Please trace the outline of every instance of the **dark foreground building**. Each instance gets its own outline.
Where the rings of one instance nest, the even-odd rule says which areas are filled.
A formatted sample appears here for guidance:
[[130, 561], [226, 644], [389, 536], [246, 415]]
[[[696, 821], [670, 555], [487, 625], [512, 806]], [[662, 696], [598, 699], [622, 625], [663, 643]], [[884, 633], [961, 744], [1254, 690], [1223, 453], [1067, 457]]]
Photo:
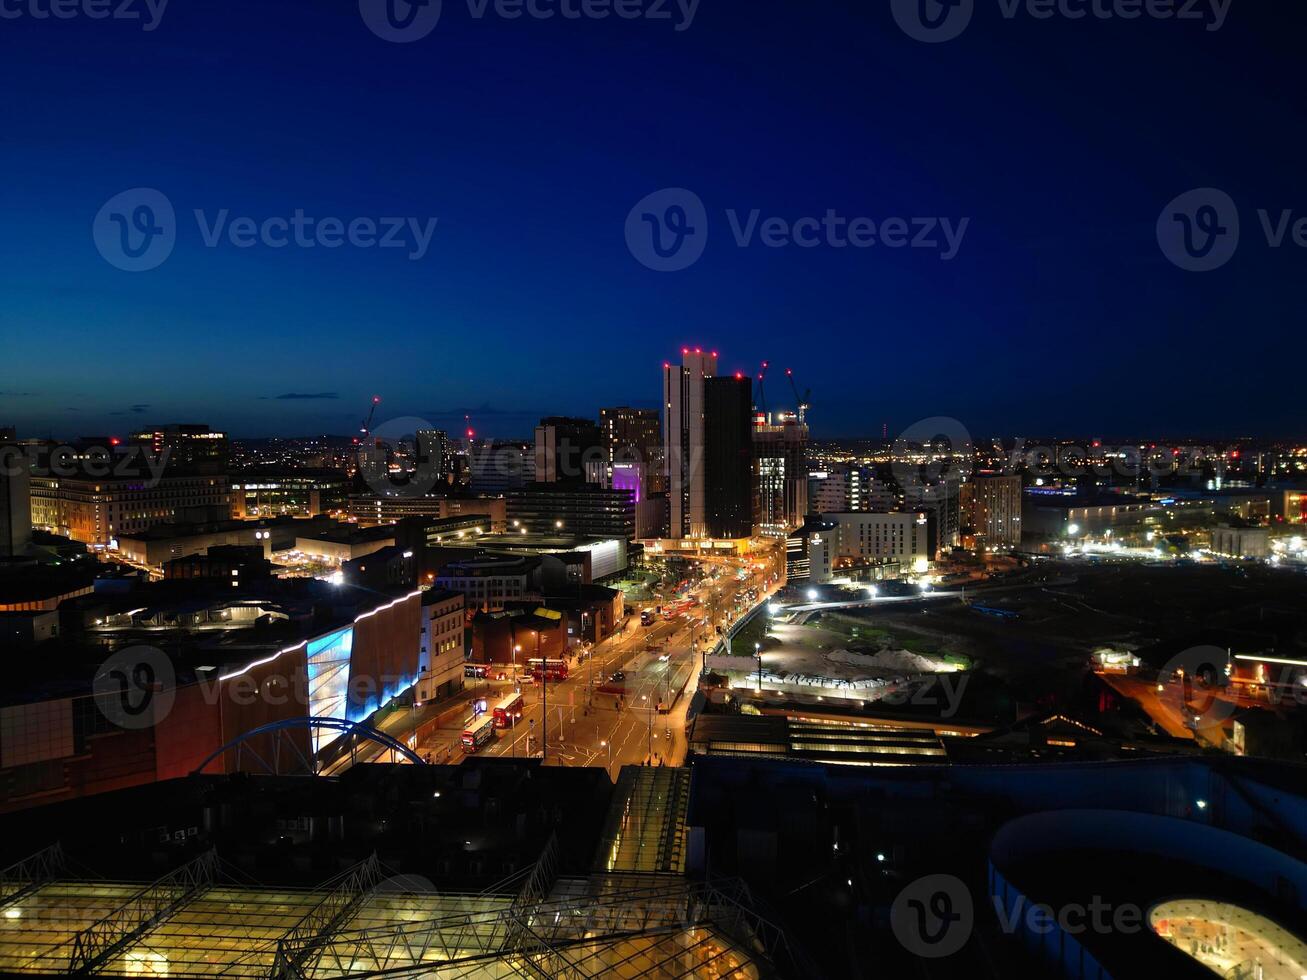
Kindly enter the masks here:
[[602, 768], [544, 768], [535, 760], [475, 758], [456, 766], [364, 764], [337, 776], [194, 776], [6, 816], [0, 913], [0, 973], [268, 977], [814, 977], [873, 976], [1134, 978], [1299, 977], [1307, 954], [1307, 799], [1302, 767], [1229, 757], [1147, 757], [1122, 762], [868, 767], [710, 754], [686, 768], [626, 767], [614, 785]]

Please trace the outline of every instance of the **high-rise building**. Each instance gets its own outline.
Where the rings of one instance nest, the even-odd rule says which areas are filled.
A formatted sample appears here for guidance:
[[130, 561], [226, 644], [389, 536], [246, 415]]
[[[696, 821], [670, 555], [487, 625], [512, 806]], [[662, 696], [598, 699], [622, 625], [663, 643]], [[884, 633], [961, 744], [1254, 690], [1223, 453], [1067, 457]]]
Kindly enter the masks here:
[[808, 511], [808, 470], [806, 458], [808, 427], [795, 413], [782, 412], [770, 414], [756, 413], [752, 430], [754, 482], [754, 522], [763, 536], [785, 537], [789, 531], [801, 525]]
[[704, 485], [704, 386], [706, 380], [716, 376], [717, 354], [684, 348], [682, 352], [682, 363], [679, 367], [666, 362], [663, 367], [664, 407], [663, 440], [669, 510], [669, 536], [674, 537], [702, 537], [708, 533]]
[[467, 459], [470, 489], [475, 493], [502, 493], [522, 486], [535, 479], [535, 453], [530, 445], [517, 442], [486, 442], [469, 448]]
[[0, 557], [12, 557], [22, 555], [30, 543], [32, 525], [29, 489], [29, 460], [23, 447], [19, 445], [13, 428], [0, 428]]
[[600, 427], [604, 460], [609, 468], [619, 462], [639, 464], [642, 468], [644, 482], [641, 487], [641, 496], [661, 490], [661, 472], [662, 440], [659, 413], [657, 409], [643, 409], [620, 406], [600, 409]]
[[432, 472], [440, 483], [446, 483], [452, 471], [452, 445], [445, 431], [434, 429], [418, 429], [415, 435], [418, 455], [418, 466], [423, 473]]
[[707, 378], [703, 383], [704, 402], [704, 446], [703, 481], [705, 532], [711, 538], [735, 539], [749, 537], [753, 530], [753, 443], [751, 429], [753, 418], [751, 377], [739, 375]]
[[170, 424], [132, 433], [129, 440], [131, 444], [138, 446], [165, 462], [173, 473], [227, 474], [228, 470], [229, 444], [226, 433], [215, 431], [205, 424]]
[[1019, 547], [1021, 536], [1021, 475], [978, 475], [961, 487], [961, 518], [965, 535], [976, 550], [998, 550]]
[[829, 468], [810, 473], [808, 482], [809, 512], [815, 514], [851, 511], [892, 511], [900, 506], [902, 494], [896, 486], [879, 478], [874, 468], [853, 463], [833, 463]]
[[599, 426], [589, 419], [562, 417], [542, 418], [535, 430], [535, 477], [538, 482], [579, 484], [586, 482], [586, 463], [605, 458]]
[[904, 490], [902, 509], [927, 513], [929, 518], [928, 553], [932, 560], [942, 557], [949, 551], [961, 545], [961, 477], [956, 475], [946, 475], [934, 483]]

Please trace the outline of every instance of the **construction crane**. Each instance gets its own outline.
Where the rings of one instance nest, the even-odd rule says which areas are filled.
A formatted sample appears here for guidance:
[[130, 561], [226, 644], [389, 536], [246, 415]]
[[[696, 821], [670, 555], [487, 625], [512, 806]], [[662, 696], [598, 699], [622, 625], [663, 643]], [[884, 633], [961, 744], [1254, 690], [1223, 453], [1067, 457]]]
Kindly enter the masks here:
[[806, 420], [806, 412], [809, 407], [809, 400], [811, 392], [810, 388], [805, 391], [800, 397], [793, 375], [792, 369], [786, 369], [786, 374], [789, 379], [796, 400], [797, 406], [798, 420], [800, 424], [805, 424]]
[[360, 437], [359, 442], [365, 442], [371, 429], [371, 425], [375, 414], [376, 408], [381, 400], [380, 396], [373, 396], [368, 414], [361, 424], [360, 429]]
[[758, 395], [759, 409], [763, 416], [767, 414], [764, 385], [765, 377], [769, 366], [769, 362], [765, 361], [761, 365], [761, 371], [758, 375]]

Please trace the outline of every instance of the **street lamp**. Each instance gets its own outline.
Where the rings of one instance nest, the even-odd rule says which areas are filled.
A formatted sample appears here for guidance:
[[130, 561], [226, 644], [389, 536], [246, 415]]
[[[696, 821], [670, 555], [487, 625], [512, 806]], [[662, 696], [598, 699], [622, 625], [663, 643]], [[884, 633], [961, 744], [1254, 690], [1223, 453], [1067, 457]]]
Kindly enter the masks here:
[[[653, 706], [649, 705], [648, 754], [648, 765], [653, 766], [652, 740]], [[641, 700], [647, 702], [648, 698], [648, 694], [641, 694]]]
[[611, 779], [612, 749], [611, 742], [607, 740], [601, 740], [600, 745], [607, 748], [607, 764], [606, 769]]
[[761, 646], [760, 642], [755, 642], [755, 654], [758, 664], [758, 691], [761, 692], [762, 688], [762, 668], [763, 664], [761, 656]]
[[536, 640], [536, 659], [541, 665], [542, 717], [542, 734], [541, 738], [542, 754], [542, 765], [544, 765], [547, 757], [547, 714], [548, 710], [547, 699], [547, 662], [541, 659], [540, 652], [540, 630], [533, 630]]

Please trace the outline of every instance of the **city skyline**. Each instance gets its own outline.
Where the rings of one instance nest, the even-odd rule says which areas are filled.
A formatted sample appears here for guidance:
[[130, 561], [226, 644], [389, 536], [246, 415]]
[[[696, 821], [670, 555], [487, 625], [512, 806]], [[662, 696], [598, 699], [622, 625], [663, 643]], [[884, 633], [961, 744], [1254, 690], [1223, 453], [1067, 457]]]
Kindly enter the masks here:
[[[907, 36], [884, 3], [802, 18], [781, 5], [697, 8], [692, 22], [480, 17], [450, 5], [429, 38], [390, 45], [369, 30], [352, 5], [322, 12], [299, 2], [272, 10], [239, 3], [213, 11], [167, 6], [154, 30], [120, 19], [7, 19], [14, 46], [0, 72], [14, 90], [35, 83], [44, 98], [11, 107], [2, 159], [11, 178], [0, 192], [12, 231], [0, 271], [9, 357], [0, 378], [0, 418], [29, 434], [87, 434], [149, 419], [206, 419], [244, 436], [352, 431], [368, 397], [381, 392], [388, 414], [452, 423], [471, 407], [488, 435], [519, 435], [548, 413], [584, 414], [603, 404], [657, 405], [656, 368], [684, 343], [716, 347], [726, 370], [754, 373], [763, 359], [792, 368], [814, 394], [813, 428], [824, 437], [872, 434], [936, 414], [960, 418], [974, 431], [1198, 431], [1216, 437], [1297, 435], [1291, 386], [1265, 383], [1226, 398], [1220, 367], [1231, 356], [1264, 363], [1291, 341], [1289, 283], [1303, 266], [1295, 235], [1302, 111], [1290, 100], [1257, 97], [1294, 87], [1289, 51], [1303, 12], [1239, 7], [1219, 21], [1009, 18], [982, 6], [961, 38], [933, 46]], [[1168, 262], [1153, 229], [1170, 200], [1203, 186], [1225, 191], [1240, 207], [1245, 242], [1224, 269], [1189, 273]], [[159, 268], [125, 273], [97, 253], [91, 226], [106, 203], [132, 188], [156, 188], [176, 211], [176, 247]], [[705, 205], [710, 233], [702, 257], [683, 271], [654, 272], [622, 237], [637, 202], [665, 188], [686, 188]], [[236, 225], [295, 218], [401, 222], [406, 248], [243, 245]], [[839, 246], [861, 218], [932, 224], [940, 249]], [[1268, 132], [1286, 152], [1254, 162], [1241, 152]], [[775, 218], [794, 235], [773, 248], [764, 225]], [[584, 385], [556, 384], [584, 362]], [[99, 146], [91, 175], [78, 146]], [[798, 244], [803, 220], [821, 243]], [[836, 241], [816, 229], [833, 213]]]
[[1291, 375], [1307, 254], [1307, 106], [1300, 77], [1307, 5], [1228, 0], [312, 0], [187, 5], [166, 0], [2, 0], [0, 238], [0, 974], [335, 980], [506, 976], [740, 980], [887, 977], [1307, 980], [1307, 431]]

